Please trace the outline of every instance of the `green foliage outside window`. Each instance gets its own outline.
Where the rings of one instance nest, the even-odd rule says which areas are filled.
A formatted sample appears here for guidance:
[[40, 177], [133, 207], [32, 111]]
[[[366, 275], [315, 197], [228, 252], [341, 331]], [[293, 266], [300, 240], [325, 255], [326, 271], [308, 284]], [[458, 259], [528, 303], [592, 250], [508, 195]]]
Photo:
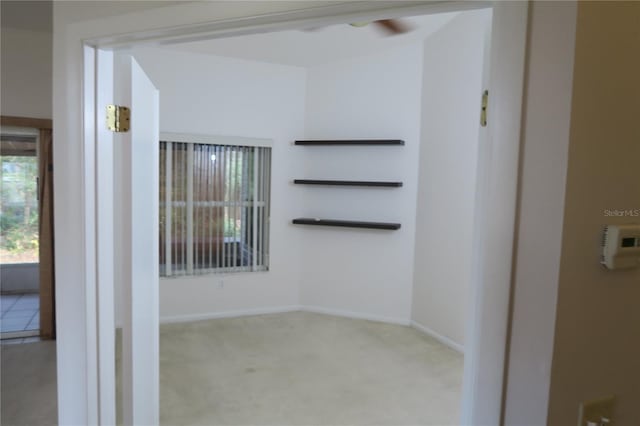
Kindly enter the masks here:
[[0, 251], [2, 263], [25, 262], [38, 262], [38, 211], [36, 178], [38, 172], [37, 158], [32, 156], [0, 156], [1, 170], [0, 203]]

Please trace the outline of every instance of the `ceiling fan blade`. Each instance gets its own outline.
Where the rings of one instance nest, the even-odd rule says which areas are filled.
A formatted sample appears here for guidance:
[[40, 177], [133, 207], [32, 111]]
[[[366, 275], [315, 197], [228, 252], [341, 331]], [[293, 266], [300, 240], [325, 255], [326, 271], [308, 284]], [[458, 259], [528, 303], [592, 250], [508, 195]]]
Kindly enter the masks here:
[[385, 19], [383, 20], [378, 20], [373, 22], [377, 27], [382, 29], [390, 35], [396, 35], [405, 33], [410, 31], [411, 28], [405, 23], [403, 21], [396, 19]]

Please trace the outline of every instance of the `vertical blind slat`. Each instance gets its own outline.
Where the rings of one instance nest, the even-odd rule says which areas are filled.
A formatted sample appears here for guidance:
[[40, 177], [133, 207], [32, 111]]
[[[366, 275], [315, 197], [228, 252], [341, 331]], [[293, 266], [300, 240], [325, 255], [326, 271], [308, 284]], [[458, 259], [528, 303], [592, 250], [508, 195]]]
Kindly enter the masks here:
[[172, 276], [172, 197], [172, 151], [173, 151], [171, 142], [167, 142], [165, 145], [165, 173], [166, 177], [165, 181], [165, 195], [164, 197], [165, 203], [165, 276]]
[[176, 271], [180, 271], [179, 263], [181, 258], [178, 252], [180, 240], [179, 239], [179, 226], [181, 223], [179, 216], [180, 212], [175, 203], [179, 198], [180, 187], [177, 176], [179, 175], [179, 152], [176, 150], [177, 146], [172, 146], [173, 150], [172, 161], [172, 167], [173, 171], [172, 176], [172, 184], [173, 192], [171, 198], [173, 215], [172, 216], [172, 259], [174, 259], [174, 266]]
[[[245, 248], [246, 244], [246, 234], [247, 230], [246, 221], [247, 220], [246, 207], [241, 208], [241, 220], [240, 245], [241, 249], [240, 254], [240, 263], [243, 267], [246, 263], [246, 252]], [[245, 147], [243, 147], [242, 176], [242, 192], [241, 199], [243, 202], [248, 200], [248, 196], [247, 192], [246, 183], [247, 161], [249, 157], [249, 150]]]
[[[262, 232], [261, 225], [262, 209], [258, 203], [257, 214], [258, 215], [257, 226], [257, 236], [258, 234], [257, 243], [257, 251], [258, 259], [257, 264], [260, 265], [262, 256]], [[260, 203], [262, 196], [262, 183], [260, 177], [262, 174], [262, 158], [261, 151], [258, 150], [256, 159], [258, 164], [258, 178], [256, 182], [257, 184], [257, 194], [255, 202]]]
[[234, 267], [238, 266], [237, 262], [237, 258], [238, 246], [236, 239], [237, 234], [236, 233], [237, 217], [239, 209], [238, 198], [238, 187], [239, 183], [238, 178], [239, 154], [239, 147], [234, 147], [234, 156], [233, 179], [234, 186], [233, 191], [233, 202], [234, 206], [233, 209], [232, 226], [233, 234], [232, 238], [231, 245], [233, 252], [233, 261], [232, 266]]
[[202, 180], [202, 171], [204, 166], [201, 145], [197, 145], [198, 149], [197, 162], [198, 166], [197, 171], [197, 183], [194, 187], [194, 192], [198, 202], [197, 206], [194, 210], [195, 216], [194, 220], [195, 250], [194, 268], [197, 272], [202, 267], [200, 263], [202, 258], [201, 253], [203, 249], [202, 244], [203, 240], [202, 235], [204, 224], [202, 220], [202, 191], [204, 188]]
[[[225, 160], [225, 175], [224, 180], [222, 183], [225, 194], [224, 200], [227, 202], [229, 201], [229, 185], [224, 184], [229, 182], [230, 176], [230, 153], [229, 146], [225, 146], [224, 152]], [[222, 236], [223, 244], [223, 268], [228, 267], [228, 259], [229, 255], [228, 250], [228, 246], [226, 243], [226, 230], [228, 221], [229, 213], [229, 209], [227, 205], [224, 209], [223, 234]]]
[[[211, 146], [207, 146], [207, 154], [210, 160], [207, 164], [208, 165], [207, 170], [207, 201], [213, 201], [213, 194], [214, 190], [212, 176], [215, 169], [215, 165], [214, 161], [215, 157], [211, 157], [212, 153]], [[213, 217], [212, 212], [213, 210], [210, 206], [207, 210], [208, 238], [208, 258], [207, 269], [211, 269], [213, 266], [212, 261], [213, 235], [212, 231], [213, 227]]]
[[252, 230], [252, 268], [254, 271], [257, 270], [258, 253], [257, 240], [258, 236], [257, 229], [258, 228], [257, 223], [258, 218], [257, 209], [258, 207], [256, 202], [258, 185], [257, 186], [258, 174], [258, 162], [256, 157], [254, 154], [253, 161], [253, 180], [252, 184], [253, 192], [253, 206], [252, 223], [253, 221]]
[[[187, 223], [186, 219], [187, 211], [186, 204], [183, 205], [185, 206], [181, 206], [181, 222], [182, 226], [181, 233], [181, 238], [180, 240], [182, 248], [181, 270], [186, 271], [187, 247], [186, 243]], [[185, 178], [187, 171], [187, 156], [183, 149], [181, 152], [181, 194], [180, 201], [187, 202], [187, 182]]]
[[199, 248], [199, 259], [198, 268], [201, 272], [206, 266], [206, 245], [205, 247], [206, 239], [206, 230], [207, 226], [205, 201], [207, 200], [207, 179], [206, 181], [207, 162], [211, 162], [207, 157], [207, 151], [204, 145], [200, 145], [200, 161], [201, 165], [200, 174], [200, 187], [198, 188], [200, 204], [198, 209], [200, 214], [199, 216], [200, 225], [199, 240], [198, 244]]
[[193, 144], [187, 144], [187, 167], [186, 176], [187, 180], [186, 199], [186, 223], [187, 229], [186, 228], [187, 274], [193, 274], [193, 216], [193, 165], [194, 161], [193, 154]]
[[[219, 201], [223, 198], [221, 197], [222, 173], [222, 160], [221, 147], [217, 146], [215, 147], [216, 153], [216, 187], [217, 189], [216, 200]], [[221, 250], [222, 246], [220, 238], [221, 238], [220, 232], [221, 214], [220, 207], [215, 207], [216, 215], [216, 250], [216, 254], [217, 258], [216, 265], [217, 269], [221, 268]]]
[[[176, 207], [178, 219], [179, 229], [179, 239], [176, 239], [177, 246], [176, 248], [180, 250], [180, 255], [179, 268], [181, 272], [184, 272], [184, 260], [185, 258], [183, 237], [184, 233], [184, 222], [182, 205], [180, 204]], [[184, 156], [181, 148], [177, 153], [179, 156], [177, 157], [178, 171], [176, 178], [177, 182], [176, 181], [177, 186], [176, 201], [181, 202], [184, 195], [183, 185], [184, 181], [184, 175], [183, 166]]]
[[267, 193], [265, 201], [266, 205], [265, 209], [267, 213], [265, 223], [265, 235], [267, 250], [267, 254], [265, 258], [265, 265], [270, 265], [270, 252], [269, 248], [270, 240], [270, 217], [271, 211], [270, 207], [271, 193], [271, 169], [272, 171], [271, 162], [272, 161], [271, 154], [271, 148], [266, 150], [267, 158], [267, 171], [265, 177], [267, 184]]
[[[178, 237], [179, 233], [179, 226], [181, 222], [179, 218], [180, 211], [176, 206], [172, 204], [172, 208], [173, 213], [172, 218], [173, 222], [172, 231], [173, 235], [172, 242], [172, 258], [175, 259], [174, 264], [177, 271], [181, 271], [179, 263], [181, 259], [178, 252], [180, 241]], [[177, 177], [179, 173], [178, 167], [179, 163], [179, 152], [176, 151], [174, 145], [174, 154], [172, 160], [172, 168], [176, 173], [172, 173], [172, 186], [174, 190], [170, 201], [173, 203], [179, 199], [180, 188]]]
[[193, 148], [192, 157], [193, 166], [192, 171], [193, 175], [192, 196], [192, 218], [193, 228], [191, 233], [192, 235], [192, 240], [190, 245], [192, 246], [192, 274], [197, 270], [198, 248], [198, 209], [196, 203], [198, 199], [198, 193], [199, 183], [198, 179], [199, 161], [198, 145], [190, 144]]
[[[260, 248], [261, 252], [260, 259], [260, 265], [264, 264], [265, 242], [264, 222], [265, 220], [265, 208], [263, 204], [260, 210], [261, 214], [259, 224], [261, 231], [261, 243]], [[260, 184], [261, 186], [260, 201], [263, 202], [265, 201], [265, 184], [264, 175], [266, 167], [265, 166], [265, 152], [260, 149], [261, 167]]]
[[187, 236], [189, 231], [188, 216], [188, 202], [189, 180], [188, 175], [189, 171], [188, 160], [189, 155], [188, 150], [189, 145], [185, 145], [183, 150], [181, 151], [182, 157], [181, 165], [182, 169], [181, 174], [182, 178], [181, 181], [181, 201], [184, 203], [181, 209], [182, 230], [181, 241], [183, 251], [182, 266], [183, 272], [188, 273], [188, 262], [189, 252]]

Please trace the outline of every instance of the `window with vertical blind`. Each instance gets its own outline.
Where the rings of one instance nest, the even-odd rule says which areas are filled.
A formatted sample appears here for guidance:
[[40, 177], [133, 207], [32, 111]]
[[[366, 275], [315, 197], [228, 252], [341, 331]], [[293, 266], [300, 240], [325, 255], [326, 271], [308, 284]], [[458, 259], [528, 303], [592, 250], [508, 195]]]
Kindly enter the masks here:
[[269, 238], [271, 147], [242, 144], [248, 140], [238, 138], [202, 137], [195, 136], [164, 137], [160, 144], [160, 275], [166, 277], [224, 272], [261, 271], [269, 270]]

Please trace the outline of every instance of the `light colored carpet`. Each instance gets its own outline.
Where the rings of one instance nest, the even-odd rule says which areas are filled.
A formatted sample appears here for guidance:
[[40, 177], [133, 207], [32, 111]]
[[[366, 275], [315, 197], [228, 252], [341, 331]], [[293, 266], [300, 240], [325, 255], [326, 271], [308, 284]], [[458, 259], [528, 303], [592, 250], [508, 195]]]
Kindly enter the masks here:
[[461, 355], [413, 329], [408, 327], [301, 312], [226, 319], [218, 319], [185, 324], [164, 325], [161, 329], [160, 381], [161, 385], [161, 424], [166, 425], [449, 425], [458, 423], [463, 361]]
[[0, 346], [1, 356], [1, 387], [1, 397], [0, 424], [4, 426], [40, 426], [57, 424], [56, 355], [56, 346], [54, 341], [43, 341], [32, 343], [5, 345]]

